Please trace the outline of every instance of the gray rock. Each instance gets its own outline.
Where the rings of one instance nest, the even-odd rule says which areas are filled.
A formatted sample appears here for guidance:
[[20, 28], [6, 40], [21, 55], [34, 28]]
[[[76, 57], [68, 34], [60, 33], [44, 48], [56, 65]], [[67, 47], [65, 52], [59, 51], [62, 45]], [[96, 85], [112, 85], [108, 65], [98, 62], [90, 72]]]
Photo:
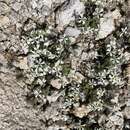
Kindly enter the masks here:
[[123, 122], [124, 122], [123, 118], [123, 114], [121, 112], [117, 112], [113, 115], [112, 115], [109, 117], [110, 121], [114, 123], [114, 125], [121, 126], [123, 126]]
[[1, 15], [0, 18], [0, 27], [2, 27], [8, 25], [10, 21], [8, 17], [6, 16]]
[[58, 11], [56, 17], [56, 22], [58, 25], [58, 29], [61, 30], [62, 30], [64, 26], [68, 25], [69, 23], [75, 19], [74, 14], [75, 13], [79, 15], [83, 15], [84, 11], [85, 8], [83, 3], [81, 2], [79, 1], [81, 0], [70, 0], [70, 2], [65, 9], [60, 8], [62, 9]]
[[130, 107], [130, 99], [128, 99], [128, 101], [126, 103], [127, 106]]
[[60, 79], [55, 79], [51, 80], [50, 84], [55, 88], [58, 89], [60, 89], [62, 85]]
[[1, 30], [0, 32], [0, 41], [3, 41], [7, 39], [7, 37]]
[[10, 12], [10, 7], [6, 4], [4, 2], [0, 2], [0, 16], [2, 13], [2, 15], [6, 14]]
[[16, 2], [12, 4], [12, 8], [16, 11], [19, 11], [21, 9], [22, 3]]
[[124, 110], [124, 114], [127, 119], [130, 119], [130, 107], [126, 107]]
[[106, 37], [110, 34], [115, 30], [115, 20], [119, 21], [121, 19], [121, 15], [118, 9], [117, 9], [112, 12], [110, 12], [104, 15], [104, 17], [100, 19], [100, 25], [98, 34], [97, 39], [97, 40], [102, 39]]
[[77, 38], [80, 34], [82, 32], [76, 28], [68, 27], [65, 31], [65, 35], [68, 36]]

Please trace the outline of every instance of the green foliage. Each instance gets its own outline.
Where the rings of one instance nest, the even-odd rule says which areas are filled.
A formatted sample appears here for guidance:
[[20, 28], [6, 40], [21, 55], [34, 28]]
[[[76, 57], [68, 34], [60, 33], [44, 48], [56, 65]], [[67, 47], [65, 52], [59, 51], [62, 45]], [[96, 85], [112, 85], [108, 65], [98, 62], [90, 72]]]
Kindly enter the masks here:
[[71, 65], [69, 60], [65, 60], [64, 63], [63, 65], [62, 63], [62, 71], [63, 75], [67, 76], [69, 73], [71, 69]]
[[86, 28], [89, 27], [94, 28], [98, 28], [99, 20], [96, 16], [92, 18], [91, 17], [86, 20], [85, 22], [85, 26]]
[[80, 87], [81, 87], [81, 91], [83, 91], [84, 95], [85, 93], [86, 99], [88, 102], [91, 102], [96, 100], [96, 89], [92, 87], [94, 86], [92, 86], [87, 82], [83, 82]]

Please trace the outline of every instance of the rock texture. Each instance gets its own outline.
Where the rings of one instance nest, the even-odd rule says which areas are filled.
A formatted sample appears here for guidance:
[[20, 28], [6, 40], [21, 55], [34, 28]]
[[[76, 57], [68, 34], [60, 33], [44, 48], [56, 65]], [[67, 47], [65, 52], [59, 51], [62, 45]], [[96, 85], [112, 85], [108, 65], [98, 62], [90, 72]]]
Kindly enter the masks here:
[[72, 21], [74, 21], [75, 17], [74, 15], [83, 15], [85, 7], [84, 6], [82, 2], [79, 1], [81, 0], [70, 0], [67, 4], [69, 5], [66, 7], [62, 6], [60, 10], [58, 10], [56, 18], [56, 23], [58, 24], [58, 28], [61, 30], [63, 30], [63, 26], [64, 27], [70, 23]]
[[[18, 1], [9, 0], [2, 1], [0, 0], [0, 129], [3, 130], [46, 130], [47, 128], [45, 125], [46, 120], [50, 120], [50, 117], [46, 117], [48, 113], [55, 113], [56, 107], [50, 107], [49, 111], [47, 111], [44, 113], [34, 108], [32, 104], [27, 102], [27, 91], [28, 93], [25, 83], [25, 79], [19, 79], [19, 76], [23, 75], [15, 68], [20, 68], [21, 70], [28, 69], [27, 57], [22, 57], [22, 55], [27, 55], [26, 54], [27, 50], [25, 42], [20, 40], [21, 35], [25, 29], [26, 31], [31, 29], [31, 28], [35, 27], [35, 23], [43, 23], [45, 19], [44, 18], [50, 14], [55, 8], [64, 2], [64, 0], [52, 0], [48, 1], [48, 0], [44, 1], [40, 0], [40, 1], [35, 0], [35, 1], [22, 0]], [[12, 50], [12, 52], [6, 52], [6, 50]], [[55, 119], [56, 118], [54, 114], [51, 115], [53, 115]], [[25, 23], [30, 23], [28, 24]], [[51, 119], [53, 118], [52, 116]]]
[[104, 15], [104, 18], [101, 18], [100, 21], [100, 28], [98, 34], [97, 40], [102, 39], [106, 37], [112, 33], [115, 29], [116, 23], [120, 23], [118, 22], [121, 21], [121, 15], [118, 9], [114, 10], [113, 12], [109, 12], [109, 13]]
[[[6, 59], [3, 59], [2, 63], [4, 67], [2, 67], [1, 66], [0, 79], [0, 129], [3, 130], [13, 130], [20, 129], [24, 130], [25, 129], [32, 130], [41, 129], [45, 129], [45, 124], [44, 124], [40, 121], [44, 119], [44, 116], [35, 109], [32, 108], [32, 105], [27, 103], [26, 100], [26, 92], [24, 87], [24, 83], [19, 80], [19, 82], [16, 78], [16, 73], [6, 68], [5, 67], [7, 61], [4, 61]], [[2, 54], [1, 56], [1, 60], [2, 60]]]
[[129, 75], [130, 71], [129, 59], [130, 61], [130, 33], [129, 35], [130, 28], [129, 26], [130, 0], [121, 0], [116, 1], [114, 0], [109, 1], [99, 0], [21, 0], [0, 0], [0, 130], [72, 130], [70, 129], [83, 130], [130, 130], [130, 92], [129, 88], [130, 80]]

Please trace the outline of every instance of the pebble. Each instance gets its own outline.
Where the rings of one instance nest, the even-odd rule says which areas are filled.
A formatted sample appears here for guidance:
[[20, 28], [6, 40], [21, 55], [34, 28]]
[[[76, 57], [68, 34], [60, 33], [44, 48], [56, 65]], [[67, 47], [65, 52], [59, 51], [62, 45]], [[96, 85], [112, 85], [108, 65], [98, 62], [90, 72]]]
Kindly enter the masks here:
[[76, 18], [74, 18], [74, 13], [76, 13], [78, 15], [82, 15], [84, 13], [84, 9], [85, 9], [84, 5], [81, 1], [80, 3], [80, 0], [70, 0], [68, 7], [65, 9], [61, 9], [62, 11], [57, 12], [56, 16], [57, 18], [56, 17], [56, 22], [58, 25], [58, 27], [57, 27], [59, 31], [63, 29], [63, 27], [67, 25]]
[[76, 28], [68, 27], [67, 28], [65, 31], [65, 35], [67, 36], [74, 37], [76, 38], [80, 35], [81, 31]]
[[10, 7], [8, 6], [6, 6], [8, 5], [3, 2], [0, 2], [0, 15], [4, 15], [10, 12]]
[[22, 4], [18, 2], [15, 2], [12, 6], [12, 7], [15, 11], [19, 11], [21, 8]]
[[125, 117], [128, 119], [130, 119], [130, 107], [125, 107], [124, 112]]
[[0, 27], [4, 26], [8, 24], [9, 24], [10, 21], [8, 17], [6, 16], [2, 16], [1, 14], [0, 19]]
[[123, 118], [123, 114], [120, 112], [116, 112], [115, 114], [110, 116], [109, 118], [112, 123], [113, 121], [113, 124], [119, 126], [123, 126], [123, 122], [124, 122]]
[[75, 108], [75, 111], [74, 109], [73, 113], [76, 117], [83, 118], [83, 117], [88, 115], [88, 114], [91, 110], [85, 106], [83, 104], [81, 107]]
[[25, 70], [26, 68], [26, 71], [29, 67], [28, 66], [28, 62], [27, 57], [20, 57], [19, 59], [18, 57], [18, 62], [14, 62], [14, 64], [15, 66], [20, 68], [21, 69]]
[[62, 86], [61, 81], [60, 79], [53, 79], [53, 81], [52, 79], [50, 83], [54, 88], [58, 89], [62, 88], [60, 87]]
[[96, 40], [103, 39], [112, 33], [115, 29], [115, 20], [118, 21], [120, 21], [121, 17], [121, 15], [118, 9], [117, 9], [112, 12], [110, 12], [104, 15], [104, 17], [100, 19], [100, 25], [98, 34]]
[[3, 41], [7, 39], [7, 37], [1, 30], [0, 32], [0, 41]]

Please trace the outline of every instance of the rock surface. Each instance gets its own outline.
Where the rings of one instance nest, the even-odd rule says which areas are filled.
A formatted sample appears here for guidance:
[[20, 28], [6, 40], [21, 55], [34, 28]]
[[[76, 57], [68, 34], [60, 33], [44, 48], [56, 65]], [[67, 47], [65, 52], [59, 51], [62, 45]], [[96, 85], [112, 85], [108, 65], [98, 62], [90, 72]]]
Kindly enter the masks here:
[[115, 25], [116, 27], [115, 23], [117, 22], [114, 22], [118, 20], [118, 23], [120, 21], [121, 17], [121, 15], [118, 9], [114, 10], [113, 12], [109, 12], [109, 13], [104, 15], [104, 17], [100, 19], [100, 26], [97, 38], [97, 40], [102, 39], [106, 37], [110, 34], [115, 30]]
[[60, 89], [62, 84], [61, 83], [60, 79], [53, 79], [55, 80], [51, 80], [50, 84], [55, 88], [58, 89]]
[[65, 35], [68, 36], [77, 38], [81, 32], [81, 31], [76, 28], [74, 28], [68, 27], [65, 31]]
[[88, 108], [84, 106], [80, 106], [82, 107], [77, 107], [73, 112], [76, 117], [83, 118], [83, 117], [88, 115], [89, 111], [90, 112], [92, 111]]
[[74, 13], [78, 15], [83, 15], [85, 7], [84, 7], [83, 3], [78, 0], [70, 0], [67, 7], [65, 9], [61, 7], [61, 8], [57, 14], [56, 22], [58, 25], [59, 30], [63, 30], [63, 26], [64, 27], [70, 23], [72, 20], [73, 22], [75, 18]]
[[108, 1], [98, 0], [15, 0], [0, 0], [0, 130], [50, 130], [85, 129], [102, 130], [119, 130], [130, 129], [130, 92], [129, 87], [130, 81], [129, 77], [130, 69], [129, 64], [130, 56], [129, 49], [130, 37], [128, 24], [130, 20], [129, 15], [130, 10], [128, 5], [130, 1], [122, 0], [115, 1], [115, 0]]
[[[23, 129], [33, 130], [40, 129], [44, 129], [45, 127], [45, 125], [41, 123], [41, 120], [44, 120], [44, 116], [36, 110], [31, 108], [33, 107], [27, 103], [26, 100], [25, 91], [23, 88], [22, 84], [16, 80], [15, 73], [14, 73], [9, 70], [5, 70], [5, 72], [1, 73], [0, 76], [0, 114], [0, 129], [5, 130]], [[4, 63], [3, 61], [2, 63]]]
[[5, 26], [8, 24], [9, 24], [9, 18], [5, 16], [0, 16], [0, 27]]

